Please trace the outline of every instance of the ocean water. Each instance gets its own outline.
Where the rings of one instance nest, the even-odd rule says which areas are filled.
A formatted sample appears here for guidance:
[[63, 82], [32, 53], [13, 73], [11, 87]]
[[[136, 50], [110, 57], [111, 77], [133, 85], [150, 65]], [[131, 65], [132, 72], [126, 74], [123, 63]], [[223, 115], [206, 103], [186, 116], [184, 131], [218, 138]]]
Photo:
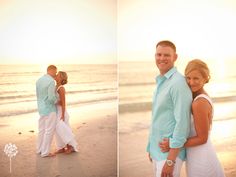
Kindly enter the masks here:
[[[58, 65], [58, 71], [61, 70], [67, 72], [68, 76], [68, 84], [65, 85], [66, 93], [66, 98], [67, 106], [77, 106], [87, 104], [91, 104], [103, 101], [117, 100], [117, 65], [97, 65]], [[37, 112], [37, 106], [35, 88], [35, 84], [38, 78], [45, 74], [47, 66], [37, 65], [0, 65], [0, 118], [5, 117], [28, 113]]]
[[[121, 113], [142, 111], [151, 109], [151, 104], [152, 100], [153, 92], [155, 88], [155, 78], [159, 73], [154, 61], [152, 62], [119, 62], [119, 112]], [[236, 73], [235, 71], [236, 61], [232, 60], [218, 61], [210, 60], [205, 61], [208, 65], [211, 72], [211, 77], [210, 82], [205, 85], [205, 89], [211, 97], [214, 103], [215, 109], [215, 120], [236, 118], [236, 113], [235, 109], [236, 105]], [[187, 60], [183, 61], [178, 61], [176, 64], [177, 69], [183, 74], [188, 61]]]

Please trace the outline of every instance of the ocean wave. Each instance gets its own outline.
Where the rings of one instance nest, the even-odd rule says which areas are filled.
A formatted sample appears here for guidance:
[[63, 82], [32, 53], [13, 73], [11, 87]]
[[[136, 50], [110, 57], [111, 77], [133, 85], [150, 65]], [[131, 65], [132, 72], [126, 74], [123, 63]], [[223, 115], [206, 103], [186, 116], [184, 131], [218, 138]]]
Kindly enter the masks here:
[[22, 100], [12, 101], [0, 102], [0, 105], [13, 104], [21, 103], [24, 102], [22, 103], [34, 102], [37, 100], [35, 99], [26, 99]]
[[[104, 85], [108, 83], [104, 82], [104, 80], [100, 80], [86, 81], [79, 81], [73, 80], [75, 81], [69, 81], [69, 84], [84, 85], [96, 85], [94, 86], [99, 85], [104, 84]], [[0, 85], [4, 86], [5, 85], [14, 85], [12, 86], [22, 85], [22, 81], [2, 81], [0, 84]], [[29, 80], [27, 81], [26, 79], [24, 83], [25, 84], [30, 84], [34, 85], [35, 83], [34, 81], [33, 83]], [[116, 82], [115, 80], [114, 82]], [[110, 84], [109, 82], [108, 84]]]
[[102, 88], [104, 89], [99, 88], [97, 89], [88, 89], [84, 90], [70, 91], [66, 92], [66, 93], [71, 94], [83, 93], [92, 92], [100, 92], [105, 93], [117, 91], [117, 88]]
[[[12, 100], [13, 99], [17, 101], [14, 102], [20, 102], [18, 101], [17, 100], [17, 99], [22, 98], [28, 98], [37, 96], [34, 94], [28, 94], [26, 95], [12, 95], [8, 96], [10, 95], [6, 96], [0, 96], [1, 101], [2, 100], [6, 99], [4, 100]], [[22, 102], [22, 100], [19, 101]], [[20, 91], [19, 94], [21, 93]]]
[[[141, 102], [127, 103], [119, 104], [119, 113], [135, 112], [150, 111], [152, 108], [152, 102], [150, 101], [146, 101], [148, 102]], [[230, 102], [235, 102], [236, 100], [236, 96], [224, 96], [222, 97], [213, 97], [212, 99], [213, 103], [217, 103]]]
[[[37, 108], [36, 107], [32, 107], [27, 109], [17, 109], [17, 105], [14, 109], [3, 112], [5, 111], [1, 111], [0, 113], [0, 117], [16, 116], [17, 115], [26, 114], [35, 112], [35, 113], [37, 112]], [[109, 96], [111, 97], [107, 97], [96, 99], [91, 100], [77, 101], [67, 103], [67, 106], [85, 105], [92, 104], [96, 103], [110, 101], [119, 99], [115, 96]]]
[[[1, 90], [0, 95], [13, 94], [17, 93], [19, 91], [14, 91], [16, 90], [12, 91], [2, 91]], [[1, 85], [1, 84], [0, 83], [0, 85]], [[25, 91], [24, 92], [25, 94]]]
[[135, 103], [129, 103], [119, 104], [119, 113], [124, 113], [131, 112], [129, 113], [136, 112], [151, 111], [152, 107], [152, 102], [137, 102]]
[[236, 101], [236, 96], [223, 96], [221, 97], [215, 97], [211, 98], [213, 102], [225, 102]]
[[138, 86], [151, 85], [155, 85], [155, 83], [153, 82], [144, 82], [140, 83], [119, 83], [119, 86]]
[[0, 72], [0, 76], [2, 77], [7, 76], [7, 77], [11, 76], [15, 76], [30, 75], [39, 75], [43, 73], [39, 72], [35, 72], [29, 71], [30, 72], [25, 71], [25, 72], [20, 71], [18, 72]]
[[[12, 99], [17, 100], [15, 101], [13, 102], [20, 102], [18, 101], [22, 102], [22, 100], [17, 101], [18, 100], [16, 99], [25, 98], [29, 98], [36, 97], [36, 94], [22, 94], [26, 92], [25, 91], [19, 92], [17, 92], [17, 94], [18, 95], [10, 95], [4, 96], [5, 93], [6, 94], [13, 93], [15, 94], [16, 92], [12, 91], [6, 91], [0, 94], [1, 95], [3, 95], [3, 96], [0, 96], [1, 101], [2, 100], [6, 99], [4, 100], [12, 100]], [[105, 93], [113, 92], [117, 91], [117, 88], [99, 88], [95, 89], [89, 89], [81, 90], [71, 91], [67, 91], [66, 94], [71, 94], [86, 93], [90, 93], [94, 92]]]

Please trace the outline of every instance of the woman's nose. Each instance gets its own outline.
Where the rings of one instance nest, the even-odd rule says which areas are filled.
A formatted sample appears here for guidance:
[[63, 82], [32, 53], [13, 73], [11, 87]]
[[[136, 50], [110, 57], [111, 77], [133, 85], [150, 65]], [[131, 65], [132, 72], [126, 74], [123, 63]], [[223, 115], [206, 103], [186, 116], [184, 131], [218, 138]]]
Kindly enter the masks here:
[[191, 88], [193, 85], [194, 87], [194, 82], [193, 81], [191, 82], [190, 83]]

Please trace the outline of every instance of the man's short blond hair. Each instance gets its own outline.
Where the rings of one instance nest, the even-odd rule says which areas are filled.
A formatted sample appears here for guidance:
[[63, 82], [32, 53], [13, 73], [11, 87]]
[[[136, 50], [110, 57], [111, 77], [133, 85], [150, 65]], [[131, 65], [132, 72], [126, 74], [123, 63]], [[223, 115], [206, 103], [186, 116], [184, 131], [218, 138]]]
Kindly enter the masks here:
[[163, 41], [158, 42], [156, 46], [156, 48], [159, 46], [166, 46], [171, 47], [174, 51], [175, 53], [176, 51], [176, 47], [174, 43], [170, 41], [166, 40], [161, 40]]
[[57, 70], [57, 67], [54, 65], [50, 65], [47, 67], [47, 71], [52, 70]]

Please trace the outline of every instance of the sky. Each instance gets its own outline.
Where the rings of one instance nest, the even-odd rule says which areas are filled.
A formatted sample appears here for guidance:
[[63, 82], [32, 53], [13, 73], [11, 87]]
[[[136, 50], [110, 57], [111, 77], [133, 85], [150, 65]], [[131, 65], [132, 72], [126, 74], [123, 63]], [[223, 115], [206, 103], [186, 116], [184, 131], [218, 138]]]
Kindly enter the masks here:
[[236, 52], [235, 47], [236, 37], [235, 33], [236, 29], [236, 0], [152, 0], [118, 0], [118, 57], [119, 61], [150, 61], [154, 60], [155, 47], [158, 41], [163, 40], [170, 40], [174, 42], [177, 48], [178, 58], [185, 60], [196, 58], [207, 60], [226, 60], [236, 58]]
[[32, 64], [37, 63], [46, 64], [53, 63], [57, 64], [90, 63], [116, 63], [119, 61], [152, 61], [154, 58], [155, 46], [158, 41], [165, 39], [173, 41], [176, 45], [178, 54], [180, 59], [198, 58], [218, 61], [232, 59], [236, 58], [235, 42], [236, 40], [236, 1], [232, 0], [121, 0], [12, 0], [0, 0], [0, 64], [15, 64], [24, 63]]
[[51, 63], [55, 64], [94, 63], [117, 63], [117, 0], [0, 0], [0, 64], [47, 64]]

